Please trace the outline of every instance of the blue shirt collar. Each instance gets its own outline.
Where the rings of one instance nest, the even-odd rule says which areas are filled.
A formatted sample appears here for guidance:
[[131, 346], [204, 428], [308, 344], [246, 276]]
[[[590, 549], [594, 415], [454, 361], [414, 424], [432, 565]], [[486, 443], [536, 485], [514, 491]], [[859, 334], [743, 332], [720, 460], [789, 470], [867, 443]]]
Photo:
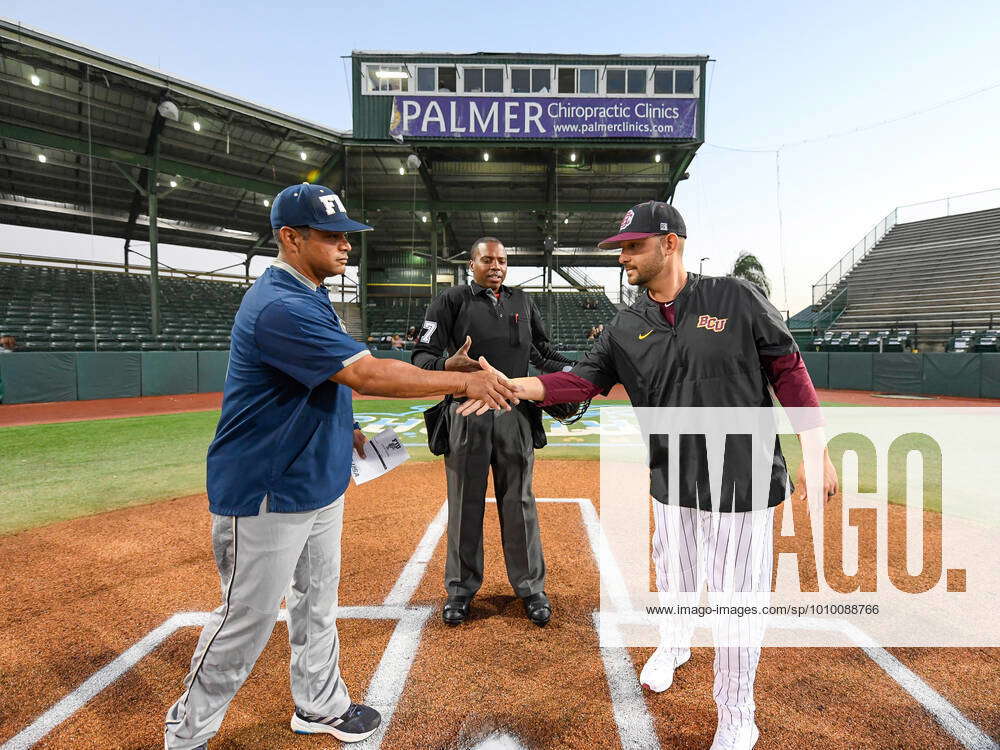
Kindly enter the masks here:
[[279, 259], [275, 259], [270, 266], [278, 268], [288, 273], [294, 278], [305, 286], [311, 291], [315, 291], [320, 288], [313, 282], [289, 264]]

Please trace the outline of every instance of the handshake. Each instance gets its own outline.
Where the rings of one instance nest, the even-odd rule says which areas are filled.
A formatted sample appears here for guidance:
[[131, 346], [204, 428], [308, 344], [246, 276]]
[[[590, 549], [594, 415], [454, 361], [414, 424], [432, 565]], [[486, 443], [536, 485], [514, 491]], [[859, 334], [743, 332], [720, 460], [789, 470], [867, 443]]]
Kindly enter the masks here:
[[519, 403], [519, 384], [491, 366], [485, 358], [481, 356], [476, 360], [469, 357], [468, 353], [472, 342], [468, 335], [463, 345], [445, 361], [445, 371], [468, 373], [463, 391], [454, 395], [466, 396], [467, 400], [459, 406], [457, 413], [465, 417], [473, 413], [480, 415], [492, 409], [502, 409], [509, 411], [511, 406]]

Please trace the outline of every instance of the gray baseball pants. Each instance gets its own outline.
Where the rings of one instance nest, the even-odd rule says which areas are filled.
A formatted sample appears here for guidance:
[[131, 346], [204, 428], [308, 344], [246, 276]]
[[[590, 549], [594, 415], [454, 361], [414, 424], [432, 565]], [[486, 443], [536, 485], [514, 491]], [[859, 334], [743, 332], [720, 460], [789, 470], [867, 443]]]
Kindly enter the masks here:
[[291, 648], [290, 679], [294, 705], [305, 713], [326, 717], [342, 715], [352, 703], [339, 671], [339, 644], [336, 623], [344, 501], [342, 497], [321, 509], [298, 513], [268, 513], [265, 499], [257, 516], [234, 517], [212, 515], [212, 542], [222, 588], [222, 605], [213, 612], [203, 630], [193, 656], [182, 697], [167, 711], [163, 742], [166, 750], [193, 750], [216, 734], [232, 699], [243, 684], [272, 633], [283, 596], [287, 603], [289, 640]]
[[448, 525], [445, 587], [448, 595], [472, 596], [479, 590], [483, 579], [483, 525], [488, 474], [492, 468], [500, 524], [501, 538], [508, 579], [516, 594], [522, 598], [543, 591], [546, 569], [542, 549], [535, 498], [532, 491], [534, 453], [530, 423], [526, 415], [516, 407], [508, 412], [491, 410], [480, 416], [461, 417], [455, 414], [458, 404], [452, 404], [448, 454], [445, 458], [448, 492]]

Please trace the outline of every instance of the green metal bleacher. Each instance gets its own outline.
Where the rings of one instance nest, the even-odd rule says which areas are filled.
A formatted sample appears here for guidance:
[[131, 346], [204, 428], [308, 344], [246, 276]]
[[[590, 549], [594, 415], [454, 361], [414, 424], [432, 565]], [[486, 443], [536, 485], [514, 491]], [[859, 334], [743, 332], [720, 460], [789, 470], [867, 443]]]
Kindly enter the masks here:
[[[591, 343], [586, 337], [591, 327], [608, 322], [618, 311], [605, 294], [593, 292], [532, 292], [528, 295], [535, 303], [545, 321], [550, 340], [560, 349], [571, 351], [588, 349]], [[368, 300], [368, 326], [371, 343], [384, 348], [388, 347], [392, 335], [404, 335], [410, 327], [415, 327], [419, 333], [428, 303], [426, 298], [395, 298], [382, 297]]]
[[19, 351], [34, 352], [82, 351], [191, 351], [228, 349], [232, 321], [245, 290], [245, 285], [214, 281], [160, 277], [161, 333], [154, 335], [150, 331], [149, 277], [145, 275], [21, 264], [0, 263], [0, 332], [16, 337]]

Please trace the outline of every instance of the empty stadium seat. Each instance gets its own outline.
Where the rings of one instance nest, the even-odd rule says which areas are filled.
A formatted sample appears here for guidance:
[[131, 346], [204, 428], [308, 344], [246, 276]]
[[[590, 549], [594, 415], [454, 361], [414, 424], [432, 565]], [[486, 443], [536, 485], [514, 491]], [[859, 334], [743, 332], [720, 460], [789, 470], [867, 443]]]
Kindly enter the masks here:
[[[150, 335], [149, 308], [149, 276], [108, 271], [89, 271], [24, 264], [0, 263], [0, 331], [14, 335], [18, 341], [18, 348], [27, 351], [93, 351], [95, 332], [100, 349], [111, 351], [150, 349], [142, 346]], [[228, 348], [228, 337], [233, 318], [245, 291], [245, 286], [223, 282], [160, 277], [162, 328], [177, 332], [163, 343], [174, 349], [177, 337], [194, 344], [194, 337], [213, 335], [219, 330], [226, 338], [224, 348]]]

